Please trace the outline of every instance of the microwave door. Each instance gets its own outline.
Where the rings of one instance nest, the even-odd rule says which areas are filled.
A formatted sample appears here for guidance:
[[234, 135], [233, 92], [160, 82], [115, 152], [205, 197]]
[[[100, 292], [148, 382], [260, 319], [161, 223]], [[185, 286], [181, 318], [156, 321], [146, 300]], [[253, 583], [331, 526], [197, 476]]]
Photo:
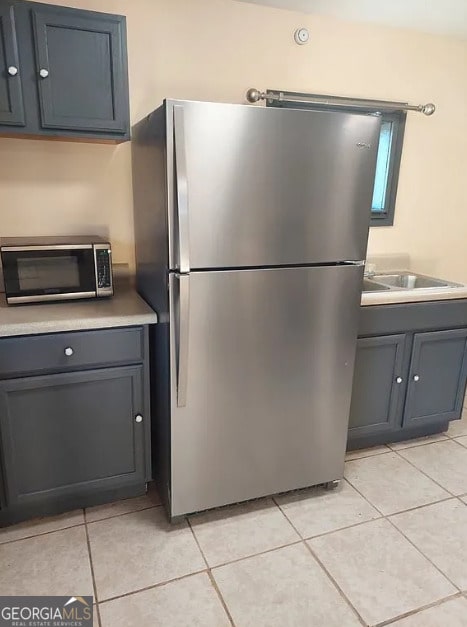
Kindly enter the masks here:
[[2, 250], [2, 258], [6, 297], [9, 304], [83, 298], [96, 296], [95, 264], [93, 246], [89, 245], [75, 248], [65, 247], [56, 248], [42, 247], [19, 247]]

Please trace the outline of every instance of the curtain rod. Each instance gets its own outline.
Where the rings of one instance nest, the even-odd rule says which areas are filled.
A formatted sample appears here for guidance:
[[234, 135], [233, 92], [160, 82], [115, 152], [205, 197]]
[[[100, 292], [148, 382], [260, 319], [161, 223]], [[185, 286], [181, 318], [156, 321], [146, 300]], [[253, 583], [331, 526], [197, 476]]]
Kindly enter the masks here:
[[407, 103], [401, 102], [374, 100], [322, 95], [310, 94], [309, 95], [270, 91], [264, 92], [254, 88], [250, 88], [246, 94], [247, 101], [254, 104], [260, 100], [267, 100], [271, 102], [277, 101], [331, 106], [379, 111], [396, 111], [400, 110], [421, 112], [428, 116], [432, 115], [436, 109], [434, 103], [428, 103], [424, 105], [411, 105]]

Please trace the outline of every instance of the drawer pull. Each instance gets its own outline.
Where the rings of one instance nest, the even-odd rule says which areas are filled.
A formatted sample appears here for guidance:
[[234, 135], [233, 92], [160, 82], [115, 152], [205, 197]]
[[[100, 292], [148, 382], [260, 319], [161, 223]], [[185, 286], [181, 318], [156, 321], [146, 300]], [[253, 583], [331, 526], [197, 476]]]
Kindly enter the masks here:
[[413, 378], [414, 381], [417, 382], [420, 380], [420, 376], [419, 375], [415, 375]]
[[135, 422], [140, 423], [143, 421], [143, 416], [141, 414], [137, 414], [135, 418]]
[[68, 356], [72, 356], [74, 353], [73, 349], [70, 347], [66, 347], [64, 351], [65, 355]]
[[400, 376], [396, 378], [396, 383], [401, 384], [403, 380], [402, 377], [400, 377]]

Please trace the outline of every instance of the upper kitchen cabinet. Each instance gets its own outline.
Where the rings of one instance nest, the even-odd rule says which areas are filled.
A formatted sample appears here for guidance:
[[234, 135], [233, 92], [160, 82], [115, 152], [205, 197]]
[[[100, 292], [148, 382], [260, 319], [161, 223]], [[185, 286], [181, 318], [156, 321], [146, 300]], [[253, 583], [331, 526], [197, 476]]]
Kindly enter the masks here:
[[[4, 68], [0, 90], [0, 135], [23, 135], [41, 137], [83, 138], [92, 141], [124, 141], [129, 139], [129, 99], [125, 17], [30, 2], [16, 2], [4, 8], [0, 0], [2, 27], [0, 35], [6, 43], [11, 42], [9, 56], [0, 50], [1, 63]], [[5, 119], [4, 110], [9, 106], [12, 112], [9, 116], [20, 119], [21, 108], [15, 103], [21, 103], [21, 87], [23, 92], [25, 113], [21, 127]], [[3, 50], [9, 50], [4, 42]], [[11, 75], [11, 69], [19, 71]]]
[[128, 125], [128, 104], [127, 71], [125, 59], [126, 47], [124, 39], [125, 18], [81, 11], [72, 11], [58, 7], [42, 7], [32, 11], [41, 122], [43, 128], [125, 133]]
[[25, 119], [21, 81], [21, 76], [19, 72], [19, 59], [15, 20], [15, 8], [10, 3], [0, 4], [0, 125], [9, 127], [14, 126], [25, 127]]

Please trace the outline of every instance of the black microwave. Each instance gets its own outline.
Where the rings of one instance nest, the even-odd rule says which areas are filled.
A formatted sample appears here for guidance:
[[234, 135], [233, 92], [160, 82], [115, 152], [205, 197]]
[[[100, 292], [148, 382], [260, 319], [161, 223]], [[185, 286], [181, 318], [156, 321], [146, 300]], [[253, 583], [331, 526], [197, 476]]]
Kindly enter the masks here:
[[0, 252], [2, 264], [6, 299], [8, 304], [17, 304], [106, 297], [113, 296], [111, 247], [109, 242], [96, 236], [64, 237], [0, 238]]

